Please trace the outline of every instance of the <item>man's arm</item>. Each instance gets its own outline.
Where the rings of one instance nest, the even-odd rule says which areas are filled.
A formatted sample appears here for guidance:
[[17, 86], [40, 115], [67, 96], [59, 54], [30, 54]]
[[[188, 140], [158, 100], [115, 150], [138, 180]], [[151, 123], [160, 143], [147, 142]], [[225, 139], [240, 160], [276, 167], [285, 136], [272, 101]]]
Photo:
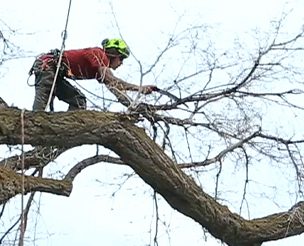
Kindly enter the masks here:
[[122, 92], [123, 91], [129, 90], [130, 91], [138, 91], [144, 94], [149, 94], [156, 90], [157, 87], [155, 86], [150, 85], [144, 86], [140, 86], [126, 82], [123, 80], [114, 76], [110, 69], [105, 67], [101, 67], [100, 66], [99, 71], [101, 75], [101, 79], [99, 81], [100, 83], [104, 83], [108, 88], [114, 88], [117, 90]]

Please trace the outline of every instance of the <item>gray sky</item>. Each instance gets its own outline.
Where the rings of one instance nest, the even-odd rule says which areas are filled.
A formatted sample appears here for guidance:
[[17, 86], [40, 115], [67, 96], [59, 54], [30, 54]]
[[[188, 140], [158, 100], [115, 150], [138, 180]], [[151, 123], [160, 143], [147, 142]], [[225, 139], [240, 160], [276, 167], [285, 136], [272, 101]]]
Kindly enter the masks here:
[[[72, 195], [68, 198], [42, 194], [41, 199], [41, 207], [37, 216], [34, 209], [30, 223], [33, 227], [37, 224], [37, 245], [57, 246], [70, 245], [130, 245], [135, 246], [152, 244], [155, 225], [155, 215], [151, 189], [135, 176], [119, 188], [119, 184], [126, 180], [126, 173], [133, 173], [128, 167], [101, 164], [84, 170], [75, 180]], [[153, 1], [133, 0], [111, 0], [120, 32], [131, 48], [134, 55], [145, 64], [149, 64], [167, 40], [169, 34], [202, 23], [214, 27], [214, 42], [223, 49], [231, 46], [236, 37], [246, 41], [250, 30], [256, 28], [267, 31], [271, 20], [280, 17], [282, 12], [293, 10], [288, 22], [290, 32], [295, 31], [299, 24], [304, 22], [303, 16], [304, 6], [302, 1], [264, 0], [231, 0], [227, 1], [215, 0], [206, 1], [188, 0], [157, 0]], [[2, 3], [0, 11], [1, 20], [17, 31], [17, 36], [10, 36], [22, 49], [32, 51], [32, 56], [61, 46], [61, 36], [65, 23], [68, 1], [58, 0], [49, 1], [33, 0], [11, 0]], [[67, 49], [98, 46], [104, 38], [120, 36], [110, 6], [107, 1], [90, 0], [86, 1], [73, 0], [68, 27]], [[184, 246], [213, 245], [221, 245], [208, 236], [208, 242], [204, 242], [205, 238], [200, 226], [190, 219], [176, 212], [160, 199], [160, 213], [163, 223], [159, 236], [160, 245]], [[10, 61], [1, 67], [1, 95], [8, 103], [22, 108], [31, 109], [35, 89], [26, 85], [27, 73], [33, 61], [33, 57], [28, 58]], [[67, 156], [60, 158], [49, 168], [49, 172], [58, 175], [58, 171], [65, 171], [79, 160], [95, 153], [95, 148], [85, 146], [74, 150]], [[134, 83], [139, 80], [138, 69], [134, 59], [126, 59], [124, 66], [115, 71], [117, 75]], [[264, 245], [300, 245], [304, 238], [300, 236], [277, 242], [267, 243]], [[93, 80], [81, 84], [95, 93], [101, 93], [100, 85]], [[275, 212], [267, 209], [274, 205], [258, 203], [253, 214]], [[67, 106], [60, 102], [56, 102], [56, 110], [66, 110]], [[16, 198], [11, 208], [11, 214], [18, 207], [20, 198]], [[144, 84], [151, 84], [153, 77], [144, 78]], [[282, 200], [286, 199], [287, 205], [292, 204], [288, 197], [282, 196]], [[34, 228], [27, 235], [33, 239]], [[24, 245], [36, 245], [31, 242]], [[174, 60], [177, 54], [172, 54]], [[152, 236], [148, 233], [152, 229]]]

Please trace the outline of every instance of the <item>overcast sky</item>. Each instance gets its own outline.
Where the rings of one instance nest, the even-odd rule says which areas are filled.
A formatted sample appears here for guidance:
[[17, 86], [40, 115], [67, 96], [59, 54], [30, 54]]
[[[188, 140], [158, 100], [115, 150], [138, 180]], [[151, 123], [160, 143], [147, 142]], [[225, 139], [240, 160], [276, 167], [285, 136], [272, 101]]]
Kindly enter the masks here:
[[[246, 38], [246, 34], [253, 29], [268, 30], [270, 21], [281, 16], [283, 11], [292, 11], [288, 23], [291, 33], [304, 21], [303, 17], [304, 9], [303, 1], [263, 0], [211, 0], [207, 1], [189, 0], [156, 0], [152, 1], [136, 0], [112, 0], [113, 10], [108, 1], [88, 0], [73, 0], [68, 26], [67, 49], [98, 46], [104, 38], [117, 37], [121, 34], [130, 46], [134, 55], [144, 63], [148, 63], [167, 40], [168, 34], [177, 29], [182, 30], [195, 25], [204, 24], [212, 26], [215, 31], [216, 42], [222, 47], [230, 46], [235, 37]], [[34, 227], [37, 221], [37, 244], [31, 242], [25, 245], [40, 245], [55, 246], [72, 245], [76, 246], [91, 245], [127, 245], [138, 246], [152, 244], [154, 234], [150, 235], [149, 230], [154, 231], [154, 208], [151, 189], [135, 176], [120, 188], [119, 186], [132, 171], [127, 167], [102, 164], [95, 167], [88, 168], [75, 179], [72, 195], [68, 198], [42, 194], [39, 215], [35, 214], [37, 209], [33, 207], [32, 219], [28, 222]], [[27, 85], [27, 73], [36, 55], [61, 46], [61, 33], [64, 29], [69, 0], [61, 0], [43, 1], [39, 0], [11, 0], [1, 2], [0, 19], [17, 32], [9, 37], [25, 51], [32, 51], [28, 58], [9, 61], [0, 67], [1, 82], [0, 86], [1, 96], [10, 104], [22, 108], [31, 109], [35, 90]], [[161, 201], [160, 213], [164, 223], [159, 236], [160, 245], [184, 246], [213, 245], [221, 245], [216, 241], [209, 238], [206, 243], [201, 227], [192, 220], [174, 211]], [[82, 147], [76, 149], [68, 156], [59, 159], [49, 168], [51, 172], [65, 171], [83, 157], [93, 155], [95, 148]], [[125, 65], [116, 72], [119, 76], [135, 80], [131, 72], [134, 68], [135, 60], [131, 58], [125, 61]], [[300, 236], [278, 242], [267, 243], [264, 245], [301, 245], [304, 237]], [[96, 91], [99, 85], [95, 82], [87, 82], [86, 88]], [[59, 109], [66, 110], [67, 106], [57, 101]], [[34, 233], [32, 229], [27, 236], [33, 238]], [[112, 11], [114, 11], [119, 30], [117, 28]], [[144, 83], [151, 84], [150, 80]]]

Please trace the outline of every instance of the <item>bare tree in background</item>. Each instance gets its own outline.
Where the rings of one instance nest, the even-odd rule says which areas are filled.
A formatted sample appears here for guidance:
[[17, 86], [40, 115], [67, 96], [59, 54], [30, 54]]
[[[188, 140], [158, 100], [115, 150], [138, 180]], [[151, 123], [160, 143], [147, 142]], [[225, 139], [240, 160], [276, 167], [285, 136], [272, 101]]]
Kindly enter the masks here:
[[[245, 47], [246, 44], [239, 43], [230, 51], [221, 51], [206, 41], [207, 28], [200, 26], [193, 27], [169, 38], [167, 43], [150, 67], [146, 68], [137, 59], [142, 79], [153, 73], [157, 81], [161, 80], [164, 69], [170, 69], [171, 82], [166, 84], [166, 90], [178, 98], [157, 93], [146, 101], [137, 99], [134, 103], [124, 99], [120, 93], [114, 91], [118, 101], [127, 108], [122, 112], [79, 111], [75, 112], [33, 112], [8, 107], [2, 103], [0, 114], [0, 143], [9, 146], [22, 144], [34, 146], [29, 151], [3, 159], [0, 163], [0, 202], [2, 206], [0, 217], [5, 211], [5, 206], [10, 199], [21, 193], [30, 194], [27, 198], [27, 204], [24, 209], [23, 218], [27, 218], [27, 214], [35, 192], [44, 192], [65, 196], [71, 195], [74, 178], [85, 168], [103, 162], [130, 166], [137, 174], [141, 178], [166, 200], [171, 207], [196, 221], [214, 237], [231, 246], [258, 246], [265, 242], [301, 234], [304, 230], [303, 179], [304, 175], [303, 154], [304, 134], [283, 129], [281, 124], [298, 121], [303, 116], [303, 105], [301, 101], [304, 77], [299, 61], [303, 53], [303, 29], [294, 34], [283, 35], [282, 22], [278, 22], [270, 32], [253, 46]], [[250, 210], [252, 200], [249, 196], [249, 189], [256, 185], [260, 189], [252, 173], [262, 165], [270, 178], [274, 169], [287, 170], [286, 175], [293, 173], [293, 181], [297, 183], [296, 189], [285, 191], [296, 194], [297, 199], [291, 208], [261, 217], [250, 218], [250, 212], [246, 213], [245, 206]], [[76, 163], [63, 179], [56, 179], [45, 176], [43, 169], [60, 155], [75, 147], [84, 144], [94, 144], [103, 146], [119, 156], [96, 155]], [[243, 180], [243, 187], [233, 187], [239, 198], [235, 203], [225, 191], [227, 176], [233, 179]], [[164, 68], [162, 62], [172, 55], [171, 49], [180, 55]], [[205, 177], [214, 178], [213, 191], [206, 191]], [[13, 225], [0, 238], [3, 243]], [[242, 177], [238, 177], [235, 173], [238, 169], [244, 171]], [[21, 176], [20, 169], [26, 169], [25, 175]], [[15, 225], [19, 225], [21, 217], [16, 219]], [[183, 47], [184, 53], [177, 52]], [[268, 191], [259, 190], [262, 194]], [[280, 121], [274, 120], [276, 115]]]
[[0, 65], [9, 60], [19, 58], [24, 56], [24, 51], [19, 47], [12, 42], [11, 39], [16, 34], [16, 30], [13, 29], [8, 26], [4, 21], [0, 19]]

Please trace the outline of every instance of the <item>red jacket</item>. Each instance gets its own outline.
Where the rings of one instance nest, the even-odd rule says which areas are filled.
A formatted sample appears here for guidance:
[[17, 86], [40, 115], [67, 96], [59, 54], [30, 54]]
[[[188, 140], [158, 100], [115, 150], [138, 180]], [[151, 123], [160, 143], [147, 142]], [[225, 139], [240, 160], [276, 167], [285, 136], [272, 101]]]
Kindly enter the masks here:
[[70, 68], [69, 72], [73, 75], [75, 79], [96, 79], [100, 77], [98, 69], [100, 66], [109, 67], [109, 60], [104, 51], [104, 50], [98, 47], [93, 47], [91, 48], [78, 49], [72, 50], [68, 50], [64, 51], [63, 56], [63, 60], [68, 66]]

